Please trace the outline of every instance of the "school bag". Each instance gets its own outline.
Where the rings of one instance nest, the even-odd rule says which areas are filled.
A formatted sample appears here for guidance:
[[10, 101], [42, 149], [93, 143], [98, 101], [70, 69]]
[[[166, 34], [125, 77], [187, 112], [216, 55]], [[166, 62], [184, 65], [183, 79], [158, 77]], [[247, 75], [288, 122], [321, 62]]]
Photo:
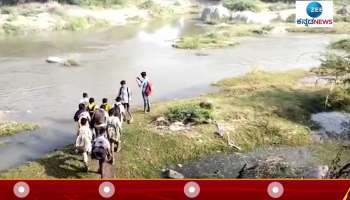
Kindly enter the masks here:
[[153, 91], [152, 83], [149, 81], [148, 81], [145, 89], [145, 93], [147, 96], [151, 96]]
[[92, 150], [92, 151], [91, 155], [92, 159], [100, 160], [104, 160], [106, 158], [107, 154], [106, 148], [105, 150], [103, 147], [104, 146], [97, 146], [93, 145]]

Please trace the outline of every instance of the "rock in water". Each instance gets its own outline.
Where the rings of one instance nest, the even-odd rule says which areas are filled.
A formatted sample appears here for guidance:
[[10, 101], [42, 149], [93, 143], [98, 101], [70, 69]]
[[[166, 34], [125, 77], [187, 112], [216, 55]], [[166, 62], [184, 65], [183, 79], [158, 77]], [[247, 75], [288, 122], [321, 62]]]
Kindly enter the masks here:
[[211, 23], [219, 21], [225, 19], [230, 18], [230, 11], [222, 5], [213, 5], [206, 7], [202, 12], [201, 16], [201, 20], [205, 22], [206, 23]]
[[79, 66], [79, 63], [75, 60], [71, 59], [67, 59], [64, 63], [64, 66]]
[[349, 141], [350, 140], [350, 136], [349, 134], [350, 130], [349, 126], [350, 122], [350, 114], [348, 113], [336, 112], [320, 112], [322, 113], [313, 114], [311, 118], [312, 121], [317, 124], [320, 128], [316, 133], [317, 133], [323, 137], [326, 138], [344, 139]]
[[184, 177], [184, 175], [174, 170], [169, 169], [164, 172], [164, 177], [166, 178], [179, 179], [183, 179]]
[[323, 166], [318, 166], [317, 168], [310, 171], [303, 177], [305, 178], [313, 178], [322, 179], [327, 177], [329, 171], [329, 167], [325, 165]]
[[238, 23], [242, 23], [265, 24], [269, 24], [274, 20], [278, 19], [279, 17], [279, 15], [273, 12], [263, 12], [257, 13], [250, 11], [240, 11], [232, 13], [231, 18], [232, 21]]
[[58, 57], [53, 57], [51, 56], [47, 58], [46, 61], [46, 62], [51, 63], [59, 63], [63, 64], [64, 62], [64, 60], [63, 59]]

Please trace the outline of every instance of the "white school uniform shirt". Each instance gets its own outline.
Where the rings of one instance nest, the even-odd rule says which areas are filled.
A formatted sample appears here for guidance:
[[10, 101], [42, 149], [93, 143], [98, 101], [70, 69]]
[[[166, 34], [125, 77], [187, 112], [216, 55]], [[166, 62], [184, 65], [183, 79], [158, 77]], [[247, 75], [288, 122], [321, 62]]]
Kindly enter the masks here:
[[112, 125], [117, 126], [115, 127], [121, 129], [122, 127], [122, 123], [120, 119], [118, 118], [120, 117], [114, 116], [110, 116], [108, 119], [108, 124], [112, 124]]
[[89, 102], [89, 97], [88, 99], [87, 97], [82, 99], [81, 98], [80, 103], [82, 103], [86, 106], [87, 106]]
[[78, 124], [80, 128], [81, 123], [81, 119], [84, 118], [86, 118], [88, 121], [89, 123], [91, 120], [91, 118], [89, 113], [87, 112], [89, 111], [85, 111], [83, 112], [77, 117], [79, 117]]
[[85, 153], [86, 152], [91, 152], [92, 146], [91, 142], [92, 140], [92, 132], [88, 125], [85, 125], [80, 127], [78, 133], [78, 137], [77, 137], [75, 146], [78, 147], [83, 147]]
[[124, 86], [120, 88], [120, 92], [119, 96], [121, 97], [122, 101], [122, 103], [130, 103], [131, 99], [131, 93], [130, 89], [126, 86]]
[[125, 112], [125, 109], [121, 102], [116, 102], [115, 105], [118, 106], [121, 113], [122, 114], [126, 113]]

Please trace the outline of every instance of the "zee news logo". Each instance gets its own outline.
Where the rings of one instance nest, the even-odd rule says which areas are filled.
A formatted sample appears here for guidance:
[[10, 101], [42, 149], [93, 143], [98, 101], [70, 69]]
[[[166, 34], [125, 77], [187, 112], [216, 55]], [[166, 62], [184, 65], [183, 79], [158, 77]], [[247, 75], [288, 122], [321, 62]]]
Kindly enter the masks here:
[[331, 1], [296, 1], [296, 22], [297, 26], [316, 27], [332, 27], [333, 23], [334, 23], [333, 18], [333, 2]]

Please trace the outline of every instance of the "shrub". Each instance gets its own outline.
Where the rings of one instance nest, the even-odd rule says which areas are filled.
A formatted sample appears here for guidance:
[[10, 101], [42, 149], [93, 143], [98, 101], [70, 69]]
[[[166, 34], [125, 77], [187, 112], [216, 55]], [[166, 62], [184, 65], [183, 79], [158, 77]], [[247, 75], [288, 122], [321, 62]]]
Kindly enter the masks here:
[[140, 8], [145, 9], [149, 9], [153, 7], [154, 5], [155, 7], [155, 4], [153, 0], [146, 0], [146, 1], [140, 4], [139, 7]]
[[350, 39], [343, 39], [341, 40], [340, 40], [331, 44], [330, 47], [333, 49], [337, 49], [344, 50], [350, 52]]
[[259, 2], [256, 0], [225, 0], [223, 5], [230, 10], [235, 11], [243, 11], [247, 10], [252, 11], [259, 11], [260, 9], [258, 5]]
[[350, 56], [342, 56], [334, 54], [328, 54], [325, 59], [322, 59], [321, 62], [321, 67], [315, 72], [318, 73], [320, 75], [328, 75], [339, 76], [343, 76], [349, 73], [350, 73]]
[[73, 18], [69, 18], [67, 23], [64, 28], [64, 29], [73, 31], [77, 31], [87, 29], [89, 26], [89, 20], [87, 18], [83, 17], [71, 17]]
[[341, 88], [336, 88], [329, 96], [327, 107], [328, 107], [332, 109], [344, 109], [347, 111], [349, 111], [350, 99], [349, 91], [347, 89]]
[[250, 30], [252, 31], [252, 33], [260, 35], [264, 35], [269, 33], [274, 27], [272, 26], [266, 25], [268, 26], [265, 26]]
[[180, 121], [185, 123], [205, 123], [209, 120], [213, 118], [212, 110], [202, 108], [198, 105], [194, 104], [181, 104], [183, 105], [178, 105], [170, 108], [166, 115], [169, 120], [173, 122], [176, 121]]
[[296, 19], [296, 14], [291, 14], [291, 15], [287, 17], [286, 21], [289, 23], [295, 23]]

